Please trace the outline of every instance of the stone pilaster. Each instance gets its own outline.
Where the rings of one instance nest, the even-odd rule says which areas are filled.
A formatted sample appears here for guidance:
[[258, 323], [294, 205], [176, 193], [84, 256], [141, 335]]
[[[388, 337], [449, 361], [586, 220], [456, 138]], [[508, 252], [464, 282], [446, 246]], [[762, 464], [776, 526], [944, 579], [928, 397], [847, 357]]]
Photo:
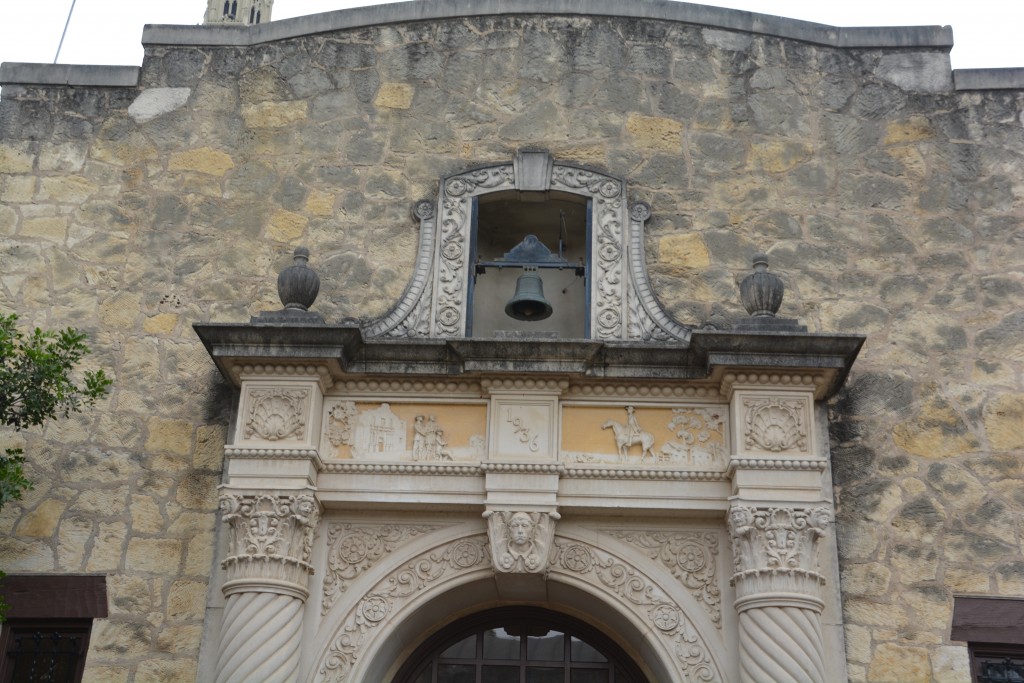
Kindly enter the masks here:
[[228, 539], [227, 558], [221, 563], [227, 577], [222, 589], [226, 599], [216, 669], [216, 683], [243, 683], [256, 680], [266, 683], [286, 683], [297, 680], [303, 607], [308, 596], [307, 582], [314, 569], [309, 563], [313, 536], [321, 513], [312, 490], [255, 492], [224, 489], [219, 501]]
[[825, 652], [821, 621], [824, 604], [821, 592], [825, 579], [818, 570], [819, 544], [832, 520], [832, 510], [824, 506], [803, 509], [794, 507], [756, 507], [734, 503], [730, 510], [728, 526], [732, 543], [735, 571], [731, 581], [736, 590], [735, 608], [738, 614], [740, 680], [744, 683], [758, 683], [764, 681], [822, 683], [826, 680]]

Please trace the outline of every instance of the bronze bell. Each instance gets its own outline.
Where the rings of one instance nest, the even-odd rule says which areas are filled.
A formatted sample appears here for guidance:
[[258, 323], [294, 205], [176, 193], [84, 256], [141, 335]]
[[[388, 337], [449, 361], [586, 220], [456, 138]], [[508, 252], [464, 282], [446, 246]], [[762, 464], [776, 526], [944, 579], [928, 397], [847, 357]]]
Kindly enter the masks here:
[[544, 296], [541, 276], [533, 269], [527, 269], [517, 280], [515, 293], [505, 306], [505, 314], [512, 318], [524, 321], [539, 321], [550, 317], [553, 311], [552, 307]]

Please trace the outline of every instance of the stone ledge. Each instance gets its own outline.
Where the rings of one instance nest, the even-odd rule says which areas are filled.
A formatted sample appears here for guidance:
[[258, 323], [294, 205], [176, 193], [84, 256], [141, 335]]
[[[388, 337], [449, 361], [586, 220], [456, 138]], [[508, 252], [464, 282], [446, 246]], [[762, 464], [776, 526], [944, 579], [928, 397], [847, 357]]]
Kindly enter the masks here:
[[845, 28], [750, 12], [662, 0], [635, 0], [625, 3], [612, 0], [434, 0], [427, 2], [417, 1], [348, 9], [260, 24], [250, 27], [146, 25], [142, 39], [143, 45], [221, 45], [244, 46], [332, 31], [407, 22], [493, 15], [542, 14], [600, 16], [663, 20], [798, 40], [827, 46], [851, 48], [941, 48], [947, 51], [953, 46], [952, 28], [948, 26], [884, 27]]
[[1024, 67], [1007, 68], [958, 69], [953, 71], [954, 89], [958, 91], [983, 90], [1019, 90], [1024, 89]]
[[6, 62], [0, 65], [0, 85], [48, 85], [110, 87], [137, 87], [141, 67], [131, 66], [82, 65], [32, 63]]

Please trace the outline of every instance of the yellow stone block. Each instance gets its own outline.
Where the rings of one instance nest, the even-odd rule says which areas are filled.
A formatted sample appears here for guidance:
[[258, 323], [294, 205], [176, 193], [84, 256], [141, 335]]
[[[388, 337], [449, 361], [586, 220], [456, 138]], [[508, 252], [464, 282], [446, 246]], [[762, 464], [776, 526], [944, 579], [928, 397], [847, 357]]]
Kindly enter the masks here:
[[694, 234], [685, 234], [681, 235], [670, 235], [659, 239], [659, 261], [666, 265], [683, 268], [707, 268], [710, 264], [710, 254], [700, 235]]
[[11, 208], [6, 206], [0, 205], [0, 235], [13, 235], [16, 231], [18, 219], [17, 213]]
[[305, 208], [310, 214], [318, 216], [331, 216], [334, 212], [334, 207], [335, 195], [331, 193], [327, 193], [317, 190], [312, 190], [307, 197]]
[[813, 151], [810, 145], [804, 143], [791, 141], [774, 141], [770, 142], [752, 145], [749, 159], [750, 167], [772, 173], [779, 173], [788, 171], [811, 158]]
[[186, 620], [201, 620], [204, 610], [207, 587], [205, 582], [184, 580], [179, 580], [172, 583], [168, 597], [167, 615], [169, 619], [177, 621]]
[[225, 152], [208, 147], [196, 149], [175, 153], [170, 156], [168, 163], [168, 171], [192, 171], [220, 177], [235, 166], [231, 157]]
[[66, 508], [66, 503], [53, 499], [44, 500], [35, 510], [25, 514], [15, 531], [15, 535], [27, 537], [51, 537], [54, 533], [61, 518]]
[[269, 237], [275, 240], [283, 242], [291, 242], [297, 239], [303, 235], [308, 224], [308, 219], [300, 214], [283, 210], [278, 210], [272, 215], [267, 229], [267, 233]]
[[242, 116], [247, 126], [255, 128], [282, 127], [307, 118], [308, 106], [305, 101], [287, 101], [283, 102], [263, 102], [243, 107]]
[[147, 422], [148, 436], [145, 446], [146, 450], [152, 452], [167, 452], [179, 455], [186, 455], [191, 452], [192, 444], [192, 425], [182, 420], [167, 419], [154, 417]]
[[143, 323], [143, 330], [148, 333], [155, 334], [168, 334], [172, 333], [180, 317], [176, 314], [168, 313], [161, 313], [148, 317]]
[[411, 85], [403, 83], [386, 82], [381, 84], [374, 102], [375, 106], [396, 109], [409, 109], [411, 105], [414, 93], [414, 89]]
[[626, 121], [626, 130], [634, 139], [638, 146], [674, 153], [678, 153], [681, 149], [683, 124], [676, 120], [658, 117], [650, 117], [632, 113]]
[[127, 683], [131, 671], [130, 667], [124, 666], [96, 666], [91, 665], [87, 665], [83, 673], [82, 683]]
[[164, 518], [155, 500], [151, 496], [135, 495], [132, 496], [129, 510], [131, 515], [132, 529], [133, 533], [150, 533], [155, 534], [164, 530]]
[[158, 154], [156, 149], [142, 134], [132, 133], [125, 137], [114, 140], [99, 139], [94, 142], [89, 152], [90, 159], [118, 165], [132, 165], [139, 162], [157, 158]]
[[27, 144], [20, 145], [8, 144], [0, 144], [0, 174], [25, 173], [31, 173], [33, 169], [33, 164], [34, 156], [28, 148]]
[[1024, 448], [1024, 394], [1014, 393], [1006, 393], [999, 396], [987, 403], [984, 409], [984, 424], [991, 447], [995, 450], [1014, 450]]
[[959, 455], [976, 450], [979, 446], [977, 439], [968, 431], [965, 423], [949, 406], [945, 401], [931, 400], [924, 404], [917, 417], [913, 420], [896, 425], [893, 429], [893, 437], [897, 446], [912, 454], [930, 458], [943, 458]]
[[86, 562], [86, 570], [91, 572], [114, 571], [118, 569], [122, 560], [124, 552], [124, 544], [127, 534], [127, 527], [122, 521], [108, 524], [101, 523], [94, 539], [92, 548]]
[[159, 539], [131, 538], [129, 543], [126, 555], [125, 568], [130, 571], [151, 572], [177, 576], [183, 541], [172, 539]]
[[41, 217], [24, 219], [20, 233], [24, 237], [37, 237], [56, 242], [63, 242], [67, 236], [67, 218], [54, 216], [52, 217]]
[[36, 181], [36, 176], [26, 175], [24, 176], [8, 176], [5, 178], [0, 178], [0, 201], [8, 203], [28, 203], [32, 202], [35, 191]]
[[919, 141], [933, 137], [934, 132], [927, 118], [923, 116], [913, 116], [908, 119], [891, 122], [886, 126], [886, 133], [882, 144], [889, 145]]
[[115, 328], [126, 329], [133, 327], [141, 305], [141, 294], [122, 291], [114, 294], [100, 303], [98, 314], [100, 318], [105, 324]]
[[41, 179], [37, 196], [39, 200], [49, 201], [61, 203], [70, 203], [79, 204], [83, 202], [96, 192], [96, 185], [82, 177], [71, 176], [63, 177], [45, 177]]
[[196, 435], [196, 446], [193, 456], [193, 466], [197, 469], [220, 470], [223, 463], [224, 445], [226, 441], [226, 433], [224, 427], [217, 425], [204, 425], [197, 428]]
[[891, 643], [882, 643], [876, 649], [869, 668], [868, 680], [872, 683], [931, 683], [931, 669], [927, 649], [916, 647], [907, 647]]

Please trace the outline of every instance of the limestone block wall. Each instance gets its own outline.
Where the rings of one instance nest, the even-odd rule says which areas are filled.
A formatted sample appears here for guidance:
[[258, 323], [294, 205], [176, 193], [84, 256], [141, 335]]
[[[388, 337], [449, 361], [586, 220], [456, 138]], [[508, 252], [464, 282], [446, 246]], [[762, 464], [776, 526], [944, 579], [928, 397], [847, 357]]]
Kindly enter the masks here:
[[1024, 140], [1022, 91], [955, 91], [943, 49], [844, 49], [669, 21], [531, 15], [410, 22], [329, 32], [245, 47], [149, 44], [138, 87], [5, 85], [0, 103], [0, 309], [19, 313], [25, 325], [80, 327], [91, 334], [93, 364], [115, 377], [112, 395], [95, 410], [23, 436], [36, 489], [0, 513], [0, 567], [9, 572], [108, 572], [112, 615], [93, 630], [87, 681], [187, 680], [194, 675], [211, 566], [216, 498], [232, 397], [190, 328], [195, 321], [240, 321], [277, 304], [274, 277], [297, 244], [308, 245], [323, 283], [317, 309], [329, 320], [380, 316], [399, 297], [412, 271], [418, 226], [409, 213], [415, 199], [436, 197], [439, 177], [481, 164], [509, 161], [519, 148], [545, 148], [560, 160], [591, 165], [627, 179], [634, 200], [651, 204], [646, 258], [660, 300], [684, 323], [727, 327], [741, 312], [737, 286], [754, 252], [764, 249], [788, 287], [782, 315], [799, 318], [814, 331], [867, 333], [868, 341], [843, 394], [830, 406], [849, 670], [852, 681], [955, 681], [966, 675], [966, 650], [947, 639], [954, 592], [1024, 597], [1024, 428], [1024, 313]]

